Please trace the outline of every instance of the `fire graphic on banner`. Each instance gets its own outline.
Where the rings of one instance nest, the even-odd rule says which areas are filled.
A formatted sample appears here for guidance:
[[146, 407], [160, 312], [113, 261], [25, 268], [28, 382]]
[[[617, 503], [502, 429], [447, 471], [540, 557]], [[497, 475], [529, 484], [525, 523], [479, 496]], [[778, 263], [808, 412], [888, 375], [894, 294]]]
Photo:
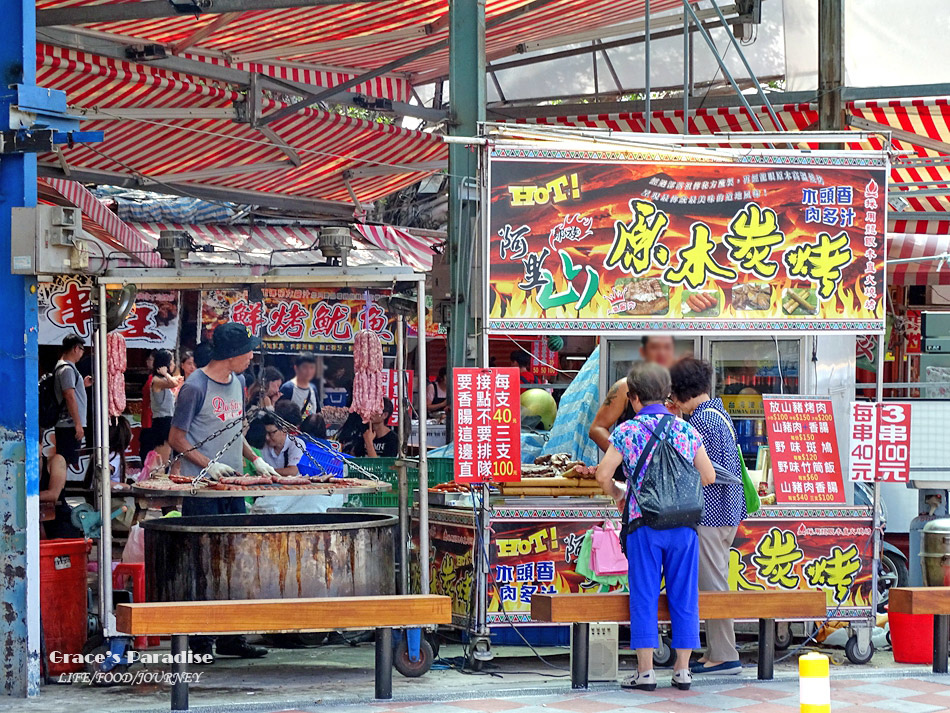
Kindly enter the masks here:
[[600, 329], [811, 330], [877, 331], [883, 329], [884, 231], [886, 168], [836, 162], [833, 168], [818, 159], [810, 166], [735, 164], [647, 163], [595, 160], [583, 162], [524, 157], [497, 148], [492, 154], [489, 265], [489, 328], [494, 332], [519, 333]]

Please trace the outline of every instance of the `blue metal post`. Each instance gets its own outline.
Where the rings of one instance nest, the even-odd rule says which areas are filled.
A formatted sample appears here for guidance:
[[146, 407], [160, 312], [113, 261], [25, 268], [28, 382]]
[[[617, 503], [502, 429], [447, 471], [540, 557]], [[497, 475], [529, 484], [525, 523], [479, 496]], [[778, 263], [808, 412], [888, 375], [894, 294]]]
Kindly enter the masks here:
[[[38, 353], [36, 279], [11, 274], [11, 208], [36, 206], [36, 158], [34, 154], [5, 154], [0, 157], [0, 302], [3, 306], [4, 322], [0, 334], [0, 382], [3, 386], [3, 397], [0, 401], [0, 579], [0, 691], [19, 697], [38, 695], [40, 672], [38, 463], [37, 364]], [[0, 92], [16, 84], [35, 85], [35, 0], [0, 0], [4, 22], [3, 40], [0, 44]], [[0, 129], [11, 129], [9, 116], [0, 116]]]

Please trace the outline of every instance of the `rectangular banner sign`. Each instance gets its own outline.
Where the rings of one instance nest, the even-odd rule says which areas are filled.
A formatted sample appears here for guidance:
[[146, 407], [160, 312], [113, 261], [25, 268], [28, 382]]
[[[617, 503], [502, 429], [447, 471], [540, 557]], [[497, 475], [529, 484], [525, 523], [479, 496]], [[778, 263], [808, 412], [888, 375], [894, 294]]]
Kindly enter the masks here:
[[854, 481], [872, 482], [876, 480], [883, 482], [908, 482], [911, 415], [911, 403], [894, 403], [852, 402], [850, 428], [850, 478]]
[[886, 165], [868, 157], [771, 156], [749, 155], [749, 163], [651, 162], [586, 151], [506, 149], [490, 150], [490, 205], [486, 285], [490, 330], [497, 333], [645, 330], [768, 331], [778, 330], [866, 332], [884, 330], [884, 243], [886, 196]]
[[201, 293], [199, 337], [201, 341], [209, 339], [218, 325], [230, 321], [245, 324], [254, 335], [262, 337], [265, 350], [284, 353], [306, 352], [331, 356], [352, 354], [355, 333], [362, 329], [370, 329], [378, 334], [382, 342], [384, 356], [395, 356], [394, 321], [380, 303], [380, 299], [388, 295], [388, 291], [325, 287], [320, 289], [300, 288], [263, 288], [261, 301], [250, 300], [246, 290], [210, 290]]
[[846, 501], [837, 443], [832, 403], [830, 399], [817, 397], [787, 397], [763, 396], [772, 475], [773, 473], [777, 503], [801, 504], [805, 503], [822, 504], [842, 503]]
[[455, 481], [460, 483], [491, 482], [518, 482], [521, 475], [521, 432], [520, 381], [518, 368], [513, 367], [492, 368], [457, 368], [453, 370], [453, 432], [455, 436]]
[[[87, 345], [91, 343], [91, 335], [94, 329], [94, 309], [91, 298], [91, 282], [87, 277], [59, 276], [52, 281], [39, 284], [37, 294], [39, 321], [39, 343], [45, 345], [59, 345], [64, 337], [70, 334], [76, 334], [83, 338]], [[120, 329], [128, 348], [165, 349], [176, 351], [178, 344], [180, 312], [180, 293], [176, 291], [137, 292], [133, 309]]]

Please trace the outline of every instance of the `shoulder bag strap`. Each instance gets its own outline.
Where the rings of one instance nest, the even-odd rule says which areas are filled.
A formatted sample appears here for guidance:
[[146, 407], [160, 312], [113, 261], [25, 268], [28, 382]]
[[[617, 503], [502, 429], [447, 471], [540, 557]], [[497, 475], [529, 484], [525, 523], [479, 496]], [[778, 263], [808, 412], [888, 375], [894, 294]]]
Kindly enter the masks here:
[[715, 408], [711, 408], [706, 411], [712, 411], [718, 415], [726, 424], [730, 431], [733, 437], [734, 441], [738, 442], [737, 441], [737, 436], [734, 427], [729, 418], [726, 417], [722, 412]]
[[[638, 478], [644, 466], [648, 454], [654, 450], [661, 434], [665, 432], [671, 424], [674, 417], [671, 415], [667, 415], [662, 418], [654, 429], [649, 429], [645, 424], [641, 425], [651, 431], [651, 436], [640, 455], [633, 470], [634, 478]], [[631, 498], [636, 498], [634, 491], [634, 484], [628, 481], [627, 496], [624, 502], [624, 506], [622, 514], [622, 524], [620, 534], [621, 542], [624, 546], [625, 552], [625, 542], [629, 524], [629, 506]], [[632, 420], [639, 421], [638, 417]]]

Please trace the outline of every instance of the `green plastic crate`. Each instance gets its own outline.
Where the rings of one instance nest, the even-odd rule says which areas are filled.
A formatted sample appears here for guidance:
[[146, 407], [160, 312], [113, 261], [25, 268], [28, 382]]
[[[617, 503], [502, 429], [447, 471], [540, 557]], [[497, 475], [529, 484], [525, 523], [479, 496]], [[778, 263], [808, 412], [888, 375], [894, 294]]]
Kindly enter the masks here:
[[[393, 491], [385, 493], [367, 493], [350, 495], [346, 503], [346, 507], [365, 507], [398, 508], [398, 481], [394, 458], [354, 458], [350, 460], [374, 474], [381, 480], [392, 485]], [[428, 487], [451, 481], [454, 476], [454, 460], [447, 458], [428, 459]], [[406, 469], [410, 493], [410, 507], [413, 501], [412, 493], [418, 488], [418, 468], [413, 464]], [[365, 474], [351, 469], [350, 473], [352, 477], [366, 478]]]

